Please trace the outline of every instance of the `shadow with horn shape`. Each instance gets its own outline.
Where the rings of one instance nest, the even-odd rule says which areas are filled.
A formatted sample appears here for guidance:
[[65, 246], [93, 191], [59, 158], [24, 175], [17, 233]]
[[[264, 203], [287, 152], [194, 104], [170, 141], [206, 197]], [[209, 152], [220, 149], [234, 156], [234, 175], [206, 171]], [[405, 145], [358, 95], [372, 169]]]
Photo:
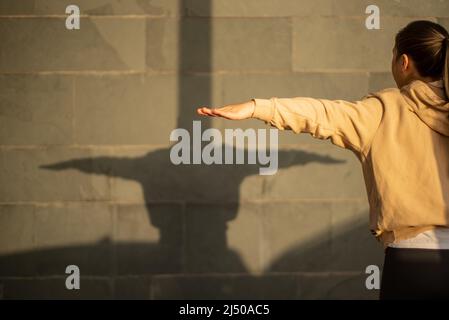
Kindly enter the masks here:
[[[245, 179], [251, 177], [256, 185], [250, 187], [260, 200], [270, 186], [268, 179], [259, 175], [259, 165], [173, 165], [170, 161], [170, 148], [151, 151], [140, 157], [104, 156], [78, 159], [43, 165], [39, 168], [64, 174], [64, 170], [77, 170], [85, 174], [96, 174], [110, 177], [112, 182], [117, 178], [137, 182], [143, 190], [144, 204], [139, 204], [148, 215], [150, 223], [159, 231], [159, 239], [153, 243], [141, 241], [112, 241], [108, 239], [94, 243], [66, 245], [48, 248], [39, 248], [0, 256], [0, 298], [148, 298], [150, 284], [142, 280], [155, 275], [180, 275], [174, 281], [173, 290], [150, 297], [157, 298], [223, 298], [227, 299], [250, 298], [294, 298], [298, 296], [294, 281], [286, 277], [287, 283], [279, 278], [262, 279], [252, 275], [239, 253], [229, 247], [227, 236], [227, 224], [235, 219], [241, 205], [241, 187]], [[212, 79], [208, 74], [212, 71], [213, 27], [211, 1], [197, 2], [194, 10], [190, 6], [191, 1], [182, 0], [178, 2], [181, 12], [178, 27], [179, 38], [178, 61], [178, 108], [176, 128], [189, 128], [196, 117], [194, 113], [195, 106], [212, 104]], [[262, 272], [266, 274], [288, 271], [321, 271], [329, 266], [325, 263], [318, 265], [321, 256], [332, 259], [327, 246], [320, 241], [322, 234], [317, 234], [307, 243], [301, 243], [285, 252], [269, 264]], [[371, 247], [367, 248], [364, 238], [360, 240], [360, 235], [368, 235], [366, 223], [349, 225], [341, 234], [334, 235], [333, 241], [347, 244], [342, 260], [349, 261], [358, 257], [360, 264], [366, 266], [371, 260], [367, 258]], [[311, 163], [334, 165], [344, 161], [310, 152], [295, 150], [281, 150], [279, 154], [279, 169]], [[159, 66], [164, 57], [162, 37], [151, 37], [151, 47], [146, 56], [147, 67], [157, 70], [172, 68], [170, 64]], [[83, 276], [81, 292], [66, 290], [64, 283], [66, 266], [77, 262]], [[165, 30], [165, 25], [159, 25], [161, 19], [147, 19], [146, 32]], [[221, 280], [193, 276], [206, 274], [210, 275], [227, 274], [239, 275], [233, 280], [228, 277]], [[93, 5], [92, 12], [110, 11], [115, 9], [107, 2], [103, 5]], [[112, 63], [120, 70], [126, 67], [119, 54], [114, 54]], [[151, 14], [160, 9], [139, 1], [146, 13]], [[325, 291], [315, 286], [315, 297], [325, 297]], [[85, 203], [86, 210], [96, 210], [95, 203]], [[209, 118], [201, 121], [205, 129], [211, 127]], [[222, 290], [223, 282], [235, 287], [231, 290]], [[207, 76], [193, 75], [185, 71], [199, 71]], [[93, 30], [101, 34], [94, 39], [102, 39], [101, 32], [93, 25]], [[132, 209], [130, 205], [123, 208], [119, 214]], [[248, 280], [255, 284], [250, 288], [245, 285]], [[263, 94], [275, 96], [275, 92], [267, 92]], [[243, 97], [256, 92], [242, 93]], [[204, 16], [196, 19], [197, 12]], [[347, 270], [346, 266], [339, 266], [343, 270]], [[124, 286], [122, 280], [129, 283]], [[78, 94], [85, 94], [78, 89]], [[332, 254], [340, 254], [343, 250]]]
[[[123, 250], [118, 249], [118, 274], [172, 273], [191, 272], [247, 272], [246, 268], [238, 255], [227, 246], [226, 234], [227, 222], [235, 219], [239, 208], [241, 182], [247, 177], [259, 174], [259, 164], [221, 165], [175, 165], [170, 162], [170, 148], [152, 151], [141, 157], [102, 157], [78, 159], [40, 166], [43, 169], [61, 171], [69, 169], [75, 169], [88, 174], [96, 174], [136, 181], [141, 185], [150, 223], [159, 230], [159, 243], [150, 246]], [[298, 150], [282, 150], [278, 152], [279, 169], [315, 162], [326, 164], [336, 164], [345, 162], [331, 157]], [[179, 203], [178, 209], [170, 210], [165, 206], [157, 203]], [[261, 183], [261, 195], [266, 184], [264, 179]], [[184, 225], [187, 231], [184, 235]], [[263, 180], [264, 176], [257, 177]], [[234, 148], [234, 154], [238, 151]]]

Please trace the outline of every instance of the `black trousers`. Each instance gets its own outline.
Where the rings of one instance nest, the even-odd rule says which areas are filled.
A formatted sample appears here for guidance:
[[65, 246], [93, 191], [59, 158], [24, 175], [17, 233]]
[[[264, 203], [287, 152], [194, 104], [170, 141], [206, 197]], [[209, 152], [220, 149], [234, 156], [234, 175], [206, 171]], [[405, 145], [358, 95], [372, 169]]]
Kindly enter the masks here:
[[385, 253], [379, 300], [400, 299], [449, 299], [449, 249], [399, 248], [387, 247]]

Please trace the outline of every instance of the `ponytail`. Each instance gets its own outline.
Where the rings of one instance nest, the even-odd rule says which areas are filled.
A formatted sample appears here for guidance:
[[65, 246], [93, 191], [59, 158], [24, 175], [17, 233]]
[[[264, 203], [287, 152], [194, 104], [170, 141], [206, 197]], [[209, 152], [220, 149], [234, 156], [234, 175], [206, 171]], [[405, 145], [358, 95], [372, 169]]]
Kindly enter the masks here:
[[444, 90], [446, 95], [446, 99], [449, 100], [449, 37], [446, 37], [444, 41], [445, 41], [445, 60], [443, 74]]

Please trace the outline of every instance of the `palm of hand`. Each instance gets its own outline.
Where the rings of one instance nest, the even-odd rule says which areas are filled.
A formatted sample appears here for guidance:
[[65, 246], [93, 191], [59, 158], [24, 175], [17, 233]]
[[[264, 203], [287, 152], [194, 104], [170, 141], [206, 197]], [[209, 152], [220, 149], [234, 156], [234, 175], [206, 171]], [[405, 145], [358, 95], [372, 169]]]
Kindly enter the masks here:
[[197, 113], [201, 115], [210, 116], [216, 116], [221, 117], [232, 120], [241, 120], [251, 118], [254, 110], [253, 102], [251, 101], [248, 103], [234, 104], [225, 106], [220, 108], [215, 108], [201, 107], [197, 109]]

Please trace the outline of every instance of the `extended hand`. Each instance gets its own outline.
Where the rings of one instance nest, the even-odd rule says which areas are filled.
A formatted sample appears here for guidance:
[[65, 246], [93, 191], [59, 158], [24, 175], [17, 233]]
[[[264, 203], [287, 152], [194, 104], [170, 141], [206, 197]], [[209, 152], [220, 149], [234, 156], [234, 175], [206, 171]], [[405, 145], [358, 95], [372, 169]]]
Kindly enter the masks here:
[[201, 107], [196, 110], [199, 115], [210, 116], [216, 116], [221, 117], [232, 120], [241, 120], [251, 118], [254, 112], [255, 104], [253, 100], [249, 100], [251, 101], [239, 104], [233, 104], [229, 105], [219, 108], [215, 108]]

